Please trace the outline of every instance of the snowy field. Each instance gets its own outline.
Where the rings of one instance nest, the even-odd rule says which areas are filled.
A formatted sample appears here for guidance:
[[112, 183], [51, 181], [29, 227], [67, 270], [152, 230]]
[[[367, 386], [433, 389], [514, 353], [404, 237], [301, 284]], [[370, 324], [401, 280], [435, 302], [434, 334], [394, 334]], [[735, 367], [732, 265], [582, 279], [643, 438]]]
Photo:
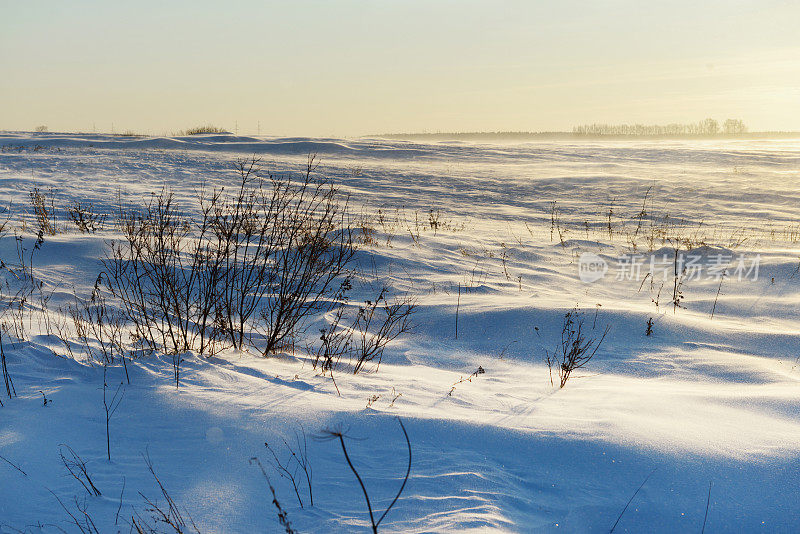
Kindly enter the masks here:
[[[393, 498], [406, 474], [407, 448], [397, 417], [404, 423], [412, 448], [411, 474], [400, 498], [380, 526], [380, 532], [800, 532], [800, 226], [800, 142], [794, 140], [553, 142], [504, 145], [358, 140], [213, 136], [142, 138], [96, 135], [0, 133], [0, 221], [9, 220], [0, 243], [3, 283], [13, 287], [21, 247], [40, 289], [27, 305], [34, 311], [2, 338], [15, 398], [0, 384], [0, 532], [89, 532], [87, 516], [101, 533], [130, 532], [133, 516], [152, 517], [146, 498], [164, 507], [166, 502], [145, 461], [146, 456], [192, 531], [219, 533], [283, 532], [266, 479], [251, 458], [259, 458], [296, 532], [370, 532], [364, 496], [336, 440], [320, 439], [323, 429], [346, 429], [348, 453], [362, 477], [378, 517]], [[70, 338], [69, 305], [91, 293], [111, 241], [120, 237], [113, 216], [120, 205], [141, 206], [164, 187], [172, 188], [180, 205], [195, 206], [198, 191], [236, 182], [236, 159], [258, 156], [262, 173], [302, 174], [310, 152], [318, 155], [317, 174], [329, 178], [350, 196], [350, 210], [358, 219], [363, 243], [355, 259], [362, 270], [387, 283], [394, 294], [415, 296], [414, 329], [389, 345], [380, 364], [356, 375], [342, 370], [332, 379], [313, 367], [306, 346], [319, 338], [320, 316], [291, 351], [265, 358], [253, 350], [223, 352], [212, 357], [185, 354], [177, 390], [170, 355], [141, 356], [128, 362], [129, 386], [119, 361], [107, 369], [110, 396], [121, 382], [124, 395], [110, 422], [111, 462], [107, 458], [102, 366], [89, 361], [73, 338], [62, 343], [41, 312], [44, 308]], [[546, 360], [560, 345], [565, 316], [577, 307], [586, 337], [600, 344], [593, 358], [559, 389], [558, 368], [550, 372]], [[305, 432], [312, 475], [313, 507], [304, 476], [298, 479], [302, 508], [289, 481], [274, 470], [266, 441], [284, 461], [291, 443]], [[53, 199], [55, 232], [38, 245], [30, 193], [36, 188]], [[80, 233], [65, 212], [78, 201], [109, 217], [97, 233]], [[68, 473], [58, 451], [69, 455], [67, 445], [81, 457], [100, 495], [93, 495]], [[157, 532], [176, 532], [162, 522]]]

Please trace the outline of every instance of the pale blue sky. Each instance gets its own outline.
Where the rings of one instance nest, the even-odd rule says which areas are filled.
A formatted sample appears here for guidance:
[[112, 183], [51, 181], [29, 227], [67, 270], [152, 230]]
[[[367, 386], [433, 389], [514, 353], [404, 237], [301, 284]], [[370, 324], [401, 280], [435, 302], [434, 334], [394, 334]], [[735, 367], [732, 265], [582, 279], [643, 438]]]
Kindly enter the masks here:
[[51, 1], [0, 1], [0, 129], [29, 129], [45, 123], [53, 130], [127, 129], [159, 134], [207, 122], [253, 134], [260, 120], [262, 133], [282, 135], [359, 135], [379, 132], [493, 130], [565, 130], [584, 122], [685, 122], [705, 118], [742, 118], [753, 129], [800, 129], [800, 2], [768, 0], [688, 1], [416, 1], [159, 1]]

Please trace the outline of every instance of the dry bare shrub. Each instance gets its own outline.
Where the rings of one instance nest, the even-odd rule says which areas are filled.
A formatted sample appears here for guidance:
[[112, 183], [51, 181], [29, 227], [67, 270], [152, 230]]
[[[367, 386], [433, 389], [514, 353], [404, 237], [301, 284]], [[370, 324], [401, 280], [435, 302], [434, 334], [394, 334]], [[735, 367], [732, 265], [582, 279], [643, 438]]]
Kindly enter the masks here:
[[387, 286], [382, 286], [375, 298], [366, 300], [361, 305], [353, 306], [345, 292], [337, 297], [339, 303], [325, 328], [320, 329], [320, 343], [316, 348], [308, 347], [313, 357], [313, 368], [319, 367], [323, 374], [329, 373], [333, 380], [333, 371], [338, 369], [341, 358], [347, 356], [352, 365], [353, 374], [363, 371], [366, 364], [376, 361], [376, 371], [386, 347], [396, 338], [412, 329], [411, 317], [416, 308], [415, 299], [408, 295], [392, 297]]
[[121, 403], [125, 393], [122, 382], [120, 382], [111, 397], [108, 396], [109, 386], [107, 380], [107, 373], [108, 367], [104, 364], [103, 371], [103, 406], [105, 414], [105, 420], [107, 452], [107, 456], [109, 461], [111, 460], [110, 447], [110, 421], [113, 416], [119, 407]]
[[563, 388], [574, 371], [583, 367], [591, 360], [598, 350], [610, 328], [606, 327], [599, 336], [594, 334], [595, 326], [587, 327], [581, 310], [577, 307], [565, 314], [562, 327], [560, 343], [552, 353], [547, 353], [546, 360], [550, 373], [551, 384], [553, 384], [553, 367], [557, 368], [559, 378], [560, 388]]
[[5, 212], [5, 217], [0, 219], [0, 239], [5, 234], [9, 227], [9, 223], [11, 218], [11, 212], [10, 207], [2, 210]]
[[83, 204], [78, 200], [68, 208], [68, 215], [75, 226], [83, 233], [94, 233], [102, 229], [107, 215], [95, 214], [92, 203]]
[[301, 509], [305, 507], [300, 492], [300, 486], [305, 482], [310, 506], [313, 506], [312, 471], [308, 455], [307, 437], [304, 429], [302, 429], [302, 440], [300, 432], [295, 431], [295, 444], [290, 444], [283, 438], [283, 443], [289, 454], [284, 461], [280, 459], [276, 451], [265, 441], [264, 445], [272, 456], [270, 463], [280, 477], [288, 480], [291, 484]]
[[346, 314], [348, 310], [349, 300], [347, 293], [350, 288], [348, 280], [348, 285], [344, 286], [342, 293], [339, 298], [339, 305], [335, 308], [331, 319], [326, 327], [320, 329], [319, 346], [315, 349], [309, 345], [309, 351], [313, 356], [313, 369], [319, 367], [323, 373], [328, 372], [333, 380], [333, 371], [337, 369], [341, 357], [350, 353], [352, 346], [352, 329], [350, 325], [346, 324], [347, 320]]
[[227, 345], [239, 349], [250, 343], [266, 356], [292, 344], [311, 316], [332, 309], [351, 275], [349, 267], [356, 250], [347, 210], [347, 201], [330, 182], [312, 177], [314, 158], [310, 157], [306, 175], [297, 181], [282, 177], [260, 178], [255, 169], [257, 160], [239, 162], [239, 184], [231, 194], [220, 188], [198, 198], [200, 216], [193, 218], [178, 210], [172, 193], [166, 189], [153, 197], [143, 210], [120, 213], [123, 240], [113, 243], [105, 264], [107, 284], [113, 295], [119, 299], [136, 335], [148, 348], [178, 354], [191, 350], [209, 354]]
[[[96, 525], [92, 517], [88, 512], [88, 508], [86, 498], [80, 500], [77, 496], [73, 497], [75, 510], [71, 511], [57, 495], [53, 491], [48, 488], [48, 490], [53, 496], [67, 515], [68, 515], [70, 524], [76, 527], [78, 532], [82, 534], [100, 534], [100, 531]], [[59, 528], [59, 530], [64, 530]]]
[[121, 305], [125, 318], [130, 323], [135, 344], [148, 351], [160, 349], [172, 356], [176, 388], [179, 384], [181, 354], [196, 349], [199, 353], [213, 352], [216, 332], [212, 324], [219, 279], [216, 267], [219, 263], [215, 258], [211, 243], [208, 239], [209, 227], [207, 217], [196, 223], [177, 209], [172, 192], [163, 189], [159, 194], [155, 194], [141, 212], [120, 212], [120, 224], [124, 239], [111, 244], [110, 252], [104, 260], [106, 287]]
[[201, 533], [190, 516], [177, 505], [155, 472], [152, 462], [148, 455], [143, 455], [146, 465], [157, 485], [163, 499], [163, 504], [157, 499], [152, 499], [139, 492], [145, 502], [145, 515], [134, 510], [131, 520], [131, 531], [140, 534], [150, 534], [166, 532], [177, 534]]
[[37, 226], [40, 232], [45, 235], [56, 235], [55, 213], [54, 200], [52, 189], [44, 193], [37, 187], [29, 194], [35, 217]]
[[415, 301], [411, 296], [390, 297], [388, 288], [383, 286], [374, 300], [366, 300], [363, 305], [359, 307], [352, 329], [355, 339], [353, 346], [356, 362], [352, 373], [356, 374], [362, 370], [365, 364], [373, 361], [377, 361], [376, 368], [380, 365], [383, 353], [387, 345], [399, 336], [412, 330], [411, 316], [416, 307]]
[[85, 300], [75, 296], [75, 303], [67, 307], [73, 323], [77, 337], [84, 346], [86, 353], [90, 360], [101, 362], [105, 364], [113, 364], [120, 357], [125, 365], [124, 325], [124, 318], [122, 313], [109, 306], [102, 292], [102, 274], [96, 281], [89, 300]]
[[[59, 455], [63, 464], [71, 476], [76, 479], [91, 496], [101, 496], [101, 493], [94, 483], [88, 471], [85, 460], [78, 455], [69, 445], [63, 444], [59, 444]], [[64, 448], [67, 452], [66, 456]]]
[[295, 338], [303, 329], [306, 319], [315, 314], [328, 311], [336, 305], [336, 295], [340, 295], [345, 287], [349, 287], [350, 265], [356, 250], [356, 246], [346, 212], [346, 201], [340, 201], [337, 189], [327, 182], [314, 182], [307, 173], [305, 180], [296, 185], [272, 181], [273, 198], [280, 199], [273, 226], [277, 231], [276, 242], [270, 245], [270, 268], [266, 280], [273, 289], [264, 295], [260, 314], [261, 319], [256, 326], [264, 335], [264, 355], [275, 352]]
[[180, 135], [188, 135], [211, 134], [219, 134], [228, 133], [225, 129], [211, 125], [204, 125], [186, 129]]
[[[44, 234], [40, 229], [32, 246], [23, 235], [15, 230], [14, 237], [16, 252], [16, 258], [13, 262], [0, 259], [0, 326], [10, 337], [14, 337], [20, 341], [27, 339], [27, 330], [32, 324], [34, 315], [40, 322], [39, 326], [44, 326], [48, 334], [52, 332], [49, 316], [46, 312], [48, 303], [53, 293], [46, 291], [44, 281], [38, 278], [34, 272], [34, 261], [36, 254], [41, 248], [44, 243]], [[32, 305], [33, 301], [39, 305], [39, 309]]]

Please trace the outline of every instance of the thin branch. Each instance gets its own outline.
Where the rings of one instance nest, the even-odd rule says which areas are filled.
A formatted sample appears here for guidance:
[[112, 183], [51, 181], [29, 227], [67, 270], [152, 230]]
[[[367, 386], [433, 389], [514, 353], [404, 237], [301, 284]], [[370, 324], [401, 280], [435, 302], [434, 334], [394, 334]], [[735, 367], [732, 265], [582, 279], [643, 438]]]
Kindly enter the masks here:
[[15, 469], [20, 472], [25, 476], [27, 477], [28, 476], [26, 472], [21, 469], [20, 467], [1, 455], [0, 454], [0, 459], [1, 459], [10, 465]]
[[701, 534], [704, 534], [705, 529], [707, 521], [709, 509], [710, 507], [710, 499], [712, 484], [712, 482], [709, 482], [709, 486], [706, 506], [705, 511], [704, 519], [702, 527]]
[[402, 484], [392, 501], [376, 522], [375, 517], [367, 489], [361, 477], [352, 462], [347, 451], [344, 441], [345, 432], [340, 429], [332, 430], [328, 429], [323, 432], [323, 439], [327, 437], [331, 438], [338, 439], [344, 454], [345, 459], [349, 467], [356, 477], [359, 484], [364, 495], [368, 510], [373, 534], [378, 534], [378, 527], [383, 520], [398, 500], [404, 489], [410, 475], [412, 459], [412, 454], [410, 440], [403, 424], [399, 417], [397, 419], [400, 425], [407, 443], [408, 453], [408, 467]]
[[620, 513], [617, 519], [611, 529], [609, 534], [613, 533], [619, 522], [632, 501], [638, 493], [657, 469], [658, 468], [654, 468], [637, 489], [630, 498], [623, 509]]
[[379, 525], [394, 505], [402, 493], [410, 475], [412, 460], [412, 451], [409, 437], [401, 419], [398, 416], [397, 420], [400, 425], [407, 443], [408, 453], [408, 462], [407, 471], [401, 486], [393, 500], [381, 516], [375, 526], [376, 527]]

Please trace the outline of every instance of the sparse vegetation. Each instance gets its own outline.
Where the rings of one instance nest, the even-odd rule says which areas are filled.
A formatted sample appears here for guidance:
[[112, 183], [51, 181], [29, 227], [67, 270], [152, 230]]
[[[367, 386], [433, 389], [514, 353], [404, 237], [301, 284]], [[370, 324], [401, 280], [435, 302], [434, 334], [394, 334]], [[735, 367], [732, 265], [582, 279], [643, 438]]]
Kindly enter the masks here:
[[[290, 370], [292, 388], [317, 388], [308, 364], [330, 378], [342, 398], [331, 402], [365, 404], [373, 416], [394, 405], [400, 394], [351, 376], [335, 382], [334, 372], [360, 373], [378, 369], [388, 345], [410, 330], [418, 301], [408, 293], [397, 293], [402, 284], [380, 275], [394, 267], [372, 265], [371, 273], [363, 264], [379, 258], [374, 249], [394, 243], [421, 255], [439, 246], [457, 262], [447, 281], [429, 280], [432, 295], [438, 291], [449, 310], [455, 304], [455, 338], [459, 339], [459, 309], [462, 314], [462, 346], [470, 343], [477, 299], [462, 300], [462, 292], [496, 292], [523, 277], [513, 278], [515, 266], [529, 259], [521, 236], [462, 245], [453, 234], [463, 229], [441, 208], [363, 208], [361, 217], [352, 217], [348, 198], [337, 186], [318, 176], [313, 156], [300, 176], [261, 175], [256, 160], [239, 161], [235, 185], [202, 190], [188, 200], [167, 188], [153, 194], [143, 206], [121, 208], [105, 234], [105, 215], [96, 214], [93, 205], [74, 201], [67, 211], [74, 226], [88, 239], [115, 239], [89, 296], [73, 290], [74, 303], [54, 311], [46, 303], [59, 284], [51, 273], [34, 267], [34, 255], [57, 230], [53, 193], [36, 188], [29, 194], [33, 212], [24, 213], [18, 229], [7, 219], [0, 232], [14, 230], [18, 258], [10, 264], [0, 262], [1, 290], [11, 293], [0, 295], [0, 357], [7, 398], [16, 394], [6, 363], [4, 344], [42, 346], [51, 341], [36, 331], [55, 332], [69, 352], [86, 353], [86, 366], [102, 365], [107, 454], [110, 460], [111, 422], [125, 391], [122, 381], [108, 385], [114, 365], [122, 373], [133, 360], [155, 354], [155, 367], [171, 358], [174, 386], [182, 385], [184, 357], [223, 355], [230, 366], [239, 365], [222, 350], [235, 349], [270, 356], [285, 352], [296, 356], [299, 370]], [[670, 200], [659, 199], [655, 186], [633, 199], [589, 206], [587, 215], [560, 200], [539, 204], [532, 225], [522, 220], [536, 246], [550, 247], [563, 257], [584, 246], [579, 238], [596, 239], [599, 246], [664, 256], [668, 261], [663, 282], [648, 274], [639, 289], [649, 280], [658, 312], [662, 290], [675, 311], [684, 304], [682, 287], [688, 276], [680, 252], [722, 243], [736, 247], [755, 236], [743, 227], [730, 232], [694, 219], [681, 219], [668, 212]], [[557, 347], [546, 355], [552, 387], [562, 388], [597, 355], [611, 328], [597, 327], [599, 303], [592, 320], [577, 307], [565, 313]], [[280, 446], [265, 442], [272, 468], [292, 487], [300, 509], [315, 505], [305, 432]], [[190, 519], [170, 498], [147, 460], [166, 505], [144, 497], [148, 507], [135, 511], [129, 521], [133, 532], [197, 531]], [[438, 382], [440, 396], [454, 406], [471, 400], [455, 390], [479, 394], [503, 379], [503, 369], [489, 377], [481, 365], [471, 374]], [[409, 453], [409, 467], [399, 491], [382, 515], [375, 512], [366, 484], [351, 459], [346, 433], [337, 428], [325, 435], [337, 441], [363, 492], [374, 533], [402, 494], [410, 473], [412, 444], [401, 422]], [[90, 501], [100, 495], [81, 456], [64, 444], [59, 452], [69, 474], [82, 484]], [[94, 526], [85, 499], [63, 502], [80, 531], [102, 531], [106, 525]], [[32, 389], [19, 395], [49, 407], [55, 395], [57, 411], [66, 403], [56, 388]], [[762, 229], [762, 236], [794, 243], [800, 241], [797, 223]], [[265, 384], [285, 382], [284, 362], [276, 359], [264, 364]], [[295, 531], [267, 476], [279, 522], [288, 534]], [[501, 360], [515, 338], [503, 338], [497, 346]], [[647, 318], [645, 336], [654, 335], [654, 317]], [[721, 277], [710, 315], [713, 319], [722, 285]], [[449, 339], [452, 316], [441, 322]], [[311, 327], [320, 331], [318, 341], [305, 334]], [[419, 401], [411, 395], [401, 409]], [[64, 234], [51, 241], [57, 244], [70, 237]], [[632, 328], [641, 336], [638, 318]], [[658, 335], [660, 342], [669, 332], [668, 328]], [[98, 382], [92, 382], [99, 402]], [[408, 278], [417, 283], [413, 268]], [[11, 357], [12, 371], [19, 360]]]
[[89, 495], [94, 496], [101, 496], [101, 492], [95, 485], [90, 475], [85, 461], [69, 446], [62, 443], [59, 447], [59, 455], [64, 466], [70, 475], [79, 482]]
[[284, 529], [285, 534], [295, 534], [298, 532], [293, 529], [289, 520], [288, 514], [278, 500], [275, 487], [273, 485], [265, 469], [257, 457], [250, 458], [251, 465], [257, 465], [260, 469], [269, 487], [272, 497], [272, 503], [277, 511], [278, 522]]
[[[0, 367], [2, 367], [2, 372], [4, 384], [7, 396], [10, 399], [16, 396], [16, 391], [13, 384], [13, 381], [8, 370], [6, 355], [3, 342], [3, 330], [0, 326]], [[2, 401], [0, 401], [0, 406], [2, 406]]]
[[56, 234], [55, 209], [54, 196], [52, 190], [43, 193], [38, 187], [30, 192], [30, 199], [34, 214], [37, 226], [41, 234], [51, 236]]
[[102, 275], [96, 280], [90, 299], [84, 300], [75, 295], [75, 303], [68, 308], [69, 313], [72, 318], [76, 336], [83, 345], [87, 356], [89, 360], [99, 362], [105, 365], [113, 364], [120, 358], [125, 366], [124, 340], [125, 336], [124, 319], [121, 313], [108, 305], [101, 289]]
[[248, 342], [267, 356], [289, 345], [311, 315], [331, 309], [350, 275], [348, 269], [356, 249], [343, 202], [334, 185], [311, 177], [311, 167], [299, 183], [280, 177], [258, 178], [254, 171], [255, 161], [240, 164], [240, 185], [232, 196], [219, 189], [200, 199], [201, 219], [196, 223], [179, 211], [170, 190], [154, 196], [143, 212], [130, 212], [122, 216], [124, 241], [114, 244], [106, 263], [110, 291], [122, 301], [127, 318], [134, 326], [138, 339], [151, 350], [161, 348], [172, 355], [194, 350], [202, 354], [227, 345], [240, 349]]
[[447, 394], [448, 396], [452, 396], [453, 392], [455, 391], [457, 386], [464, 383], [471, 382], [480, 375], [486, 372], [482, 366], [478, 366], [476, 370], [466, 378], [462, 376], [451, 387], [451, 388]]
[[95, 233], [103, 228], [106, 218], [105, 214], [102, 215], [94, 212], [93, 203], [85, 204], [79, 201], [75, 201], [68, 209], [68, 213], [73, 224], [83, 233]]
[[210, 125], [205, 125], [189, 128], [182, 132], [180, 132], [180, 135], [185, 135], [189, 136], [193, 135], [210, 134], [222, 134], [229, 133], [224, 129], [216, 126]]
[[308, 455], [308, 446], [306, 432], [302, 429], [302, 440], [301, 433], [295, 432], [295, 442], [291, 446], [284, 438], [283, 443], [289, 455], [285, 460], [281, 460], [275, 450], [265, 441], [264, 445], [272, 456], [270, 463], [280, 477], [290, 482], [300, 507], [304, 509], [304, 503], [300, 493], [300, 485], [305, 484], [307, 492], [309, 506], [313, 506], [312, 471]]
[[560, 336], [560, 342], [555, 350], [546, 354], [546, 362], [550, 371], [550, 381], [553, 386], [553, 370], [555, 366], [559, 381], [559, 389], [564, 387], [574, 371], [585, 367], [598, 351], [610, 328], [608, 325], [599, 335], [594, 333], [594, 325], [589, 328], [586, 324], [583, 314], [579, 308], [575, 307], [564, 315], [564, 319]]
[[146, 504], [144, 511], [145, 515], [135, 510], [130, 520], [132, 531], [138, 534], [151, 534], [163, 532], [163, 529], [168, 529], [167, 532], [177, 534], [201, 534], [191, 517], [177, 505], [155, 472], [152, 462], [148, 455], [143, 455], [146, 466], [156, 483], [164, 503], [159, 503], [158, 499], [152, 499], [140, 493]]
[[383, 287], [374, 300], [367, 300], [359, 308], [351, 331], [355, 333], [355, 341], [354, 346], [356, 361], [353, 371], [354, 375], [362, 370], [366, 363], [377, 361], [376, 369], [380, 364], [384, 350], [389, 343], [399, 336], [412, 330], [411, 316], [416, 306], [413, 298], [409, 296], [399, 297], [389, 300], [388, 295], [388, 287]]

